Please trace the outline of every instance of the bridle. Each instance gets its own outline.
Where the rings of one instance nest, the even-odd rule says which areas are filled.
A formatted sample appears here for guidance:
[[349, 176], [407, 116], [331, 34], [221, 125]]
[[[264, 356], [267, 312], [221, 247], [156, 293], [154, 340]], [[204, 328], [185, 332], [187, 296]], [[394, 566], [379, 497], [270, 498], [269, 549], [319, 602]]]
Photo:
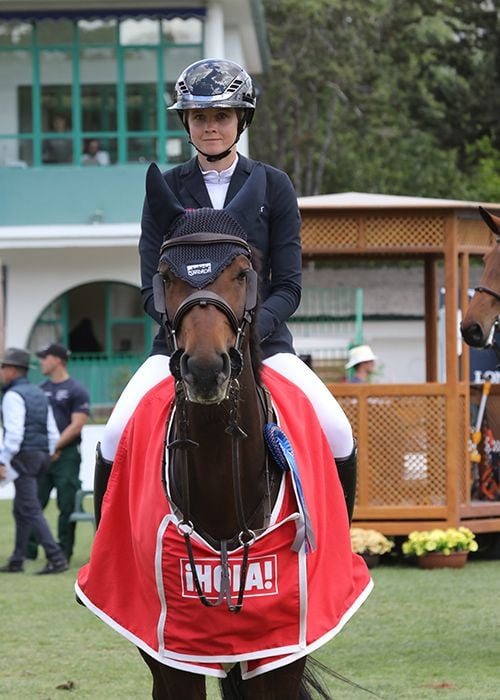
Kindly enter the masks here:
[[[194, 584], [199, 598], [203, 605], [210, 607], [219, 606], [226, 598], [229, 612], [237, 613], [242, 609], [248, 566], [249, 547], [256, 539], [256, 533], [249, 528], [245, 517], [241, 487], [240, 466], [240, 443], [247, 435], [238, 424], [239, 388], [238, 378], [243, 368], [243, 343], [248, 329], [254, 319], [257, 302], [257, 273], [252, 267], [246, 272], [247, 282], [245, 305], [242, 317], [238, 318], [233, 310], [221, 296], [209, 290], [198, 290], [185, 297], [171, 318], [166, 307], [164, 280], [158, 272], [153, 279], [153, 288], [155, 308], [161, 315], [167, 338], [167, 346], [171, 353], [170, 368], [175, 380], [175, 399], [177, 432], [169, 442], [168, 425], [165, 440], [166, 448], [172, 456], [179, 456], [182, 485], [182, 516], [177, 525], [177, 531], [184, 538]], [[192, 547], [191, 536], [195, 529], [191, 517], [187, 452], [200, 446], [188, 437], [187, 405], [188, 401], [183, 381], [181, 363], [184, 352], [177, 344], [177, 334], [184, 316], [195, 306], [205, 306], [209, 304], [215, 306], [226, 316], [236, 336], [235, 345], [228, 351], [231, 367], [230, 379], [224, 399], [228, 408], [228, 424], [225, 431], [231, 436], [232, 470], [235, 504], [239, 528], [238, 541], [243, 550], [239, 589], [236, 604], [232, 601], [227, 539], [219, 542], [221, 574], [219, 595], [216, 601], [209, 600], [202, 591]], [[246, 241], [236, 236], [202, 233], [195, 233], [164, 241], [160, 253], [173, 246], [213, 243], [234, 243], [243, 248], [251, 260], [251, 250]], [[269, 420], [272, 409], [268, 392], [258, 386], [258, 392], [265, 419]], [[270, 513], [270, 494], [269, 467], [266, 459], [266, 494]], [[166, 478], [166, 456], [164, 456], [163, 473], [163, 484], [168, 497]]]
[[[248, 568], [249, 549], [256, 539], [256, 533], [248, 526], [244, 511], [243, 499], [241, 490], [240, 443], [247, 435], [238, 424], [239, 383], [235, 378], [231, 383], [228, 400], [228, 424], [226, 431], [231, 437], [232, 449], [232, 473], [235, 503], [239, 529], [237, 541], [243, 548], [243, 552], [237, 600], [233, 603], [231, 591], [231, 581], [229, 565], [229, 545], [236, 539], [217, 542], [205, 533], [204, 538], [210, 541], [220, 552], [221, 577], [218, 598], [213, 602], [206, 597], [201, 586], [192, 547], [191, 536], [195, 529], [191, 516], [187, 451], [198, 448], [199, 444], [188, 437], [188, 422], [186, 412], [187, 402], [182, 381], [176, 381], [175, 407], [177, 414], [177, 432], [173, 439], [168, 440], [168, 423], [165, 441], [165, 446], [172, 458], [178, 455], [180, 459], [179, 469], [182, 482], [181, 508], [182, 516], [177, 525], [177, 531], [184, 538], [193, 581], [199, 600], [207, 607], [219, 607], [226, 598], [229, 612], [238, 613], [242, 608]], [[257, 386], [261, 406], [264, 412], [264, 418], [269, 422], [272, 418], [272, 406], [269, 394], [265, 388]], [[269, 521], [271, 510], [271, 485], [268, 456], [266, 456], [265, 472], [266, 480], [266, 491], [263, 497], [268, 501], [264, 520]], [[166, 479], [166, 453], [164, 450], [163, 477], [163, 485], [168, 498], [169, 497]]]
[[[500, 360], [500, 348], [493, 338], [499, 326], [500, 322], [500, 314], [498, 314], [491, 327], [485, 347], [493, 347], [498, 359]], [[486, 294], [492, 296], [495, 300], [500, 301], [500, 293], [489, 287], [483, 285], [474, 286], [474, 291]], [[496, 236], [496, 245], [500, 245], [500, 236]]]
[[500, 301], [500, 293], [488, 287], [480, 285], [480, 286], [475, 286], [474, 291], [478, 292], [482, 292], [490, 295], [493, 296], [496, 300]]
[[[176, 380], [181, 380], [180, 362], [184, 351], [177, 346], [177, 332], [186, 313], [195, 306], [201, 306], [214, 305], [224, 313], [236, 335], [236, 341], [234, 347], [230, 349], [229, 353], [231, 364], [231, 378], [236, 378], [241, 372], [243, 363], [242, 348], [248, 326], [252, 323], [257, 303], [257, 295], [258, 281], [256, 271], [251, 267], [246, 273], [247, 284], [245, 306], [242, 318], [238, 319], [233, 310], [221, 296], [208, 290], [195, 291], [183, 300], [171, 319], [166, 307], [164, 281], [160, 273], [155, 274], [153, 278], [153, 289], [155, 309], [161, 315], [166, 334], [167, 348], [171, 357], [170, 368], [172, 374]], [[160, 255], [170, 247], [182, 245], [203, 245], [209, 243], [233, 243], [245, 250], [250, 260], [252, 253], [250, 246], [242, 239], [236, 236], [215, 234], [201, 232], [166, 240], [160, 250]]]

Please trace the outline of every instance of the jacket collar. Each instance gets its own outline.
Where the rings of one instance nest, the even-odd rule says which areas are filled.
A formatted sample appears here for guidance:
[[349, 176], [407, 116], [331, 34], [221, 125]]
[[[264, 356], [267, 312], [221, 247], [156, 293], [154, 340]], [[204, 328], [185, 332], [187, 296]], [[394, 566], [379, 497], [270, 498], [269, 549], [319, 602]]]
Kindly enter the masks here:
[[[182, 165], [180, 173], [183, 184], [186, 188], [193, 199], [197, 202], [200, 207], [213, 207], [202, 176], [197, 157], [196, 156]], [[231, 179], [226, 197], [225, 204], [231, 201], [236, 194], [242, 187], [246, 181], [253, 167], [253, 161], [239, 154], [238, 162], [234, 173]]]
[[2, 393], [5, 393], [4, 394], [10, 389], [17, 385], [30, 383], [28, 379], [25, 377], [18, 377], [14, 379], [7, 385], [2, 387]]

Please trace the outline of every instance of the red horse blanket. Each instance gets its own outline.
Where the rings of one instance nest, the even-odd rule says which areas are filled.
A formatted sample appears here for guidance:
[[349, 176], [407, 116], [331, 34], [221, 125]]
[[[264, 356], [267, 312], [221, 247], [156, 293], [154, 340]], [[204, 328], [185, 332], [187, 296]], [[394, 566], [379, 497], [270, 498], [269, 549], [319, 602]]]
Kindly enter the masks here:
[[[351, 551], [348, 521], [343, 494], [330, 450], [309, 401], [297, 387], [269, 368], [264, 368], [263, 379], [271, 394], [280, 425], [292, 446], [317, 547], [308, 553], [304, 542], [298, 552], [291, 548], [299, 530], [304, 530], [302, 511], [297, 502], [289, 471], [284, 478], [269, 528], [250, 546], [248, 570], [242, 612], [235, 614], [228, 611], [225, 601], [218, 608], [205, 608], [198, 599], [184, 542], [176, 527], [178, 520], [170, 508], [161, 483], [164, 432], [170, 404], [173, 397], [173, 379], [167, 379], [148, 392], [130, 420], [121, 440], [102, 507], [102, 517], [94, 542], [89, 563], [80, 569], [75, 591], [83, 603], [107, 624], [159, 661], [170, 666], [207, 675], [225, 676], [224, 665], [240, 662], [244, 679], [286, 664], [316, 649], [336, 635], [370, 593], [373, 584], [363, 559]], [[220, 555], [196, 534], [192, 536], [195, 565], [204, 594], [216, 601], [220, 582]], [[231, 584], [236, 600], [240, 578], [243, 550], [237, 549], [229, 554]]]

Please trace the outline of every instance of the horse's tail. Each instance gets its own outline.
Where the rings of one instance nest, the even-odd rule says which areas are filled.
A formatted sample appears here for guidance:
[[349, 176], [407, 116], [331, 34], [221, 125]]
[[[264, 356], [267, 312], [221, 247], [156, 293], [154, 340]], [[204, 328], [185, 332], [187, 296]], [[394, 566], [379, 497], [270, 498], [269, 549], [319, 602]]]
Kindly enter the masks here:
[[303, 681], [307, 691], [314, 691], [317, 696], [312, 696], [309, 694], [303, 695], [299, 695], [299, 700], [308, 700], [313, 697], [317, 697], [327, 700], [331, 700], [332, 697], [327, 690], [321, 674], [345, 683], [352, 687], [370, 694], [378, 698], [382, 697], [373, 691], [355, 682], [339, 673], [320, 661], [312, 657], [308, 657], [304, 670]]
[[[298, 700], [312, 700], [315, 698], [319, 698], [323, 700], [332, 700], [332, 696], [322, 676], [327, 676], [346, 683], [352, 687], [366, 692], [376, 697], [380, 697], [379, 695], [347, 678], [332, 669], [316, 659], [308, 656], [305, 666], [299, 690]], [[245, 682], [241, 677], [240, 667], [237, 663], [231, 670], [226, 678], [220, 680], [220, 687], [224, 700], [241, 700], [244, 696], [241, 689], [241, 684]]]
[[[332, 700], [332, 697], [317, 674], [309, 668], [310, 660], [308, 659], [305, 666], [304, 673], [301, 680], [297, 700], [313, 700], [314, 696], [325, 700]], [[226, 678], [220, 680], [220, 687], [222, 696], [224, 700], [241, 700], [246, 696], [243, 694], [242, 685], [246, 682], [241, 679], [241, 673], [239, 664], [236, 664], [229, 672]], [[315, 696], [310, 693], [316, 692]]]

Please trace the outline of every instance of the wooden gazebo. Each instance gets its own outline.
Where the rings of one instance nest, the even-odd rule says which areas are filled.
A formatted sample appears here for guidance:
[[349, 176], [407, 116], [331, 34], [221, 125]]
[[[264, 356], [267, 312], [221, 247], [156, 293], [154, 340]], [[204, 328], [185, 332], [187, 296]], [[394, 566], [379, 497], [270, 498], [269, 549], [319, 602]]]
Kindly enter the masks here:
[[[426, 382], [421, 384], [333, 384], [329, 386], [349, 417], [359, 444], [359, 470], [355, 520], [358, 526], [375, 528], [389, 535], [403, 535], [415, 529], [466, 525], [477, 533], [500, 531], [500, 502], [471, 501], [469, 352], [465, 345], [460, 357], [457, 351], [457, 311], [466, 307], [469, 282], [469, 255], [483, 255], [493, 245], [493, 237], [480, 218], [477, 202], [430, 199], [349, 193], [302, 198], [299, 202], [303, 221], [302, 234], [304, 260], [347, 259], [417, 259], [423, 261], [425, 289], [425, 346]], [[438, 312], [439, 290], [437, 269], [440, 262], [443, 266], [446, 340], [445, 364], [446, 382], [438, 382]], [[498, 214], [500, 204], [486, 204], [486, 208]]]

